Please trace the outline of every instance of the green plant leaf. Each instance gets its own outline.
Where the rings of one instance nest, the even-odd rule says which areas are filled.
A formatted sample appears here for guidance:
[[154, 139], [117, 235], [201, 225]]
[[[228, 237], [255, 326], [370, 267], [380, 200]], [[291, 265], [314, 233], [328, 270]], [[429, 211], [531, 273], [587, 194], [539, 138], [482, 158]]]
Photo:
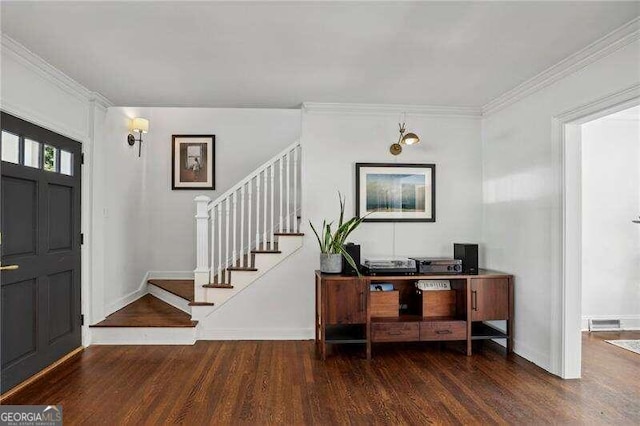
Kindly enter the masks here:
[[312, 223], [309, 220], [309, 223], [317, 239], [320, 249], [321, 253], [325, 253], [324, 247], [319, 235]]
[[324, 244], [326, 249], [326, 253], [334, 253], [333, 248], [333, 240], [331, 230], [331, 222], [330, 224], [326, 224], [324, 238]]
[[[344, 254], [345, 252], [343, 247], [348, 237], [362, 222], [370, 213], [360, 218], [355, 216], [344, 222], [344, 211], [346, 198], [338, 191], [340, 207], [340, 213], [338, 225], [334, 233], [332, 227], [333, 222], [328, 223], [324, 219], [321, 227], [322, 237], [310, 221], [309, 223], [317, 239], [322, 253]], [[350, 256], [344, 256], [349, 262]]]
[[338, 191], [339, 200], [340, 206], [340, 215], [339, 219], [338, 228], [341, 228], [343, 224], [344, 214], [345, 203], [346, 197], [343, 201], [343, 198], [340, 192]]

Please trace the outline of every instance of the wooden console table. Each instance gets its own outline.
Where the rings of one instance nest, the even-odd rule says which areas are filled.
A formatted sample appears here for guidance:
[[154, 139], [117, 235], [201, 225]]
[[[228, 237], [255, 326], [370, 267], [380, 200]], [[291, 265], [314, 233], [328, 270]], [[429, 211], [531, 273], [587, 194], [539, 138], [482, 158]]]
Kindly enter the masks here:
[[[315, 273], [316, 285], [316, 348], [322, 359], [326, 359], [328, 344], [365, 344], [367, 360], [371, 358], [371, 344], [381, 342], [434, 341], [466, 341], [466, 354], [472, 355], [472, 340], [506, 339], [508, 353], [513, 351], [513, 333], [514, 309], [513, 275], [481, 269], [478, 275], [423, 275], [401, 276], [355, 276]], [[436, 291], [417, 292], [415, 282], [423, 279], [442, 279], [451, 281], [451, 290], [447, 294]], [[392, 283], [397, 293], [370, 291], [370, 285], [381, 282]], [[501, 331], [484, 321], [507, 320], [506, 332]]]

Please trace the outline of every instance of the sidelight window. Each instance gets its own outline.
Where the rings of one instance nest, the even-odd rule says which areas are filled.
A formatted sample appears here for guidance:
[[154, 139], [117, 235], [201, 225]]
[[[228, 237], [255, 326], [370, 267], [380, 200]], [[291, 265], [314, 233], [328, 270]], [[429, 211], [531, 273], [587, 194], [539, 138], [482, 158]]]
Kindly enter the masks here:
[[40, 168], [40, 155], [41, 143], [28, 139], [24, 139], [24, 165], [30, 167], [36, 168]]
[[1, 135], [1, 145], [2, 155], [1, 157], [2, 161], [9, 162], [16, 164], [20, 164], [19, 158], [20, 150], [19, 136], [13, 134], [2, 130]]
[[45, 145], [44, 150], [44, 171], [57, 172], [57, 166], [58, 162], [57, 153], [58, 150], [54, 147], [49, 145]]
[[69, 152], [64, 150], [60, 150], [60, 173], [71, 176], [73, 173], [72, 167], [73, 161], [73, 154]]

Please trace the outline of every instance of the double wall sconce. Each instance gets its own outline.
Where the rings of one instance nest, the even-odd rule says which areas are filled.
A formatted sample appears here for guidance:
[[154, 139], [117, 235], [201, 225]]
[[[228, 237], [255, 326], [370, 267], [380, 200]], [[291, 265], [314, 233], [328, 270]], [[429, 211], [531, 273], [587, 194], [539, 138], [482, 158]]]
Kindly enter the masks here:
[[137, 140], [132, 133], [128, 134], [127, 139], [129, 146], [134, 146], [135, 142], [139, 142], [139, 157], [141, 156], [142, 136], [143, 133], [147, 133], [149, 129], [149, 120], [142, 118], [133, 118], [130, 122], [129, 128], [131, 132], [138, 132], [139, 136]]
[[420, 142], [420, 138], [414, 133], [410, 132], [406, 133], [406, 124], [404, 118], [400, 124], [399, 122], [399, 138], [397, 142], [391, 145], [389, 150], [392, 155], [399, 155], [402, 151], [404, 145], [408, 145], [408, 146], [417, 144]]

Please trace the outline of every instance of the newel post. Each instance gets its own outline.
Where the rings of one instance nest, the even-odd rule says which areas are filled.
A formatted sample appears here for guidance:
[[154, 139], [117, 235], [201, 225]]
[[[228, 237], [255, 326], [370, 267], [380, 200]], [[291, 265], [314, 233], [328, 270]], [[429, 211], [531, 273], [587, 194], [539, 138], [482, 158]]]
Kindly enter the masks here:
[[196, 268], [194, 272], [195, 295], [198, 296], [200, 287], [205, 284], [209, 284], [209, 276], [210, 272], [208, 263], [209, 259], [209, 218], [208, 205], [211, 200], [209, 196], [200, 195], [195, 197], [196, 209]]

